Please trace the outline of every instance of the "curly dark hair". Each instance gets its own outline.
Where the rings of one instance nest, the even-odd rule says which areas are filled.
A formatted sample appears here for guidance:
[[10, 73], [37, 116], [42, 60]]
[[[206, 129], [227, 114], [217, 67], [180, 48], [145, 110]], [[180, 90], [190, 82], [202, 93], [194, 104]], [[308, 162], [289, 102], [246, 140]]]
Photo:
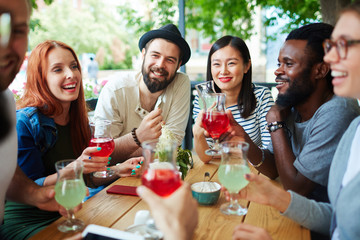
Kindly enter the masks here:
[[[314, 65], [312, 64], [323, 62], [323, 58], [325, 54], [324, 52], [323, 45], [324, 40], [330, 38], [334, 27], [332, 25], [325, 23], [314, 23], [306, 25], [301, 27], [290, 32], [285, 41], [292, 40], [306, 40], [307, 42], [306, 50], [310, 57], [308, 59], [311, 61], [307, 65]], [[332, 91], [333, 89], [331, 72], [329, 71], [326, 77], [328, 88]]]

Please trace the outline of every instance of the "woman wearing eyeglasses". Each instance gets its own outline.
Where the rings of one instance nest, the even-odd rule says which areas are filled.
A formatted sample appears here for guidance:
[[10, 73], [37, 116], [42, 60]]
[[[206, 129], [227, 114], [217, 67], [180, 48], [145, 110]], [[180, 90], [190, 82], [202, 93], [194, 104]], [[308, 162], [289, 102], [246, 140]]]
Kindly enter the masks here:
[[[251, 184], [240, 192], [240, 197], [256, 202], [272, 206], [302, 225], [312, 230], [329, 235], [333, 240], [344, 239], [360, 239], [360, 154], [360, 117], [357, 117], [351, 124], [343, 136], [338, 146], [332, 162], [329, 176], [328, 191], [330, 203], [323, 203], [310, 200], [292, 192], [287, 192], [280, 188], [276, 187], [264, 178], [253, 174], [245, 175]], [[324, 61], [330, 64], [333, 78], [334, 93], [339, 96], [360, 99], [360, 1], [358, 1], [343, 10], [332, 34], [331, 39], [324, 42], [324, 48], [325, 54]], [[241, 236], [252, 235], [251, 239], [257, 239], [262, 235], [261, 239], [270, 239], [269, 235], [262, 229], [252, 226], [240, 225], [235, 228], [233, 239], [248, 239]]]

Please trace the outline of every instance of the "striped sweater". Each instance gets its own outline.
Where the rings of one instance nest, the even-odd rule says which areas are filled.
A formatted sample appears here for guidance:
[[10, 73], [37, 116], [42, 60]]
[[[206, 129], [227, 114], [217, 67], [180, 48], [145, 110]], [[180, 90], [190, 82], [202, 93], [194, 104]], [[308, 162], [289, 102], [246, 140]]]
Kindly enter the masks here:
[[[266, 119], [266, 115], [269, 110], [274, 103], [270, 90], [266, 87], [261, 86], [253, 84], [254, 93], [256, 98], [256, 106], [255, 110], [251, 113], [249, 117], [245, 119], [241, 117], [240, 111], [238, 105], [229, 106], [227, 109], [231, 110], [235, 120], [243, 127], [245, 131], [256, 145], [262, 148], [266, 148], [270, 140], [270, 133], [264, 128], [267, 124]], [[193, 115], [194, 121], [197, 117], [197, 116], [201, 109], [199, 107], [199, 98], [196, 94], [194, 102]]]

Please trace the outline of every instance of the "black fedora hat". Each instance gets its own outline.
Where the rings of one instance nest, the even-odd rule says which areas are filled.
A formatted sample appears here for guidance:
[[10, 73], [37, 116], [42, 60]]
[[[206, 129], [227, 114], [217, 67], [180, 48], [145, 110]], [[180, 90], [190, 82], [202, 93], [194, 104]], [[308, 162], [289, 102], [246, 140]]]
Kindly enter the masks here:
[[182, 53], [182, 61], [181, 65], [184, 65], [189, 59], [191, 55], [191, 53], [190, 48], [188, 44], [182, 36], [177, 27], [173, 24], [168, 24], [158, 29], [149, 31], [142, 36], [139, 41], [139, 46], [140, 52], [150, 40], [156, 38], [161, 38], [169, 40], [177, 45], [180, 49]]

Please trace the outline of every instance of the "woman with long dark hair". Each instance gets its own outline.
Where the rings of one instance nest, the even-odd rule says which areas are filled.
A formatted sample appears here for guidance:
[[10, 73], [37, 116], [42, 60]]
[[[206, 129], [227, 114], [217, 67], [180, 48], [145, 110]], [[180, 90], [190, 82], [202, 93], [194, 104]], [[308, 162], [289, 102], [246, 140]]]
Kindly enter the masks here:
[[[241, 125], [252, 140], [261, 148], [265, 148], [270, 141], [270, 134], [265, 128], [267, 122], [265, 118], [268, 111], [274, 103], [271, 93], [267, 88], [252, 83], [252, 65], [249, 50], [245, 42], [240, 38], [233, 36], [224, 36], [216, 41], [211, 48], [208, 56], [206, 81], [214, 80], [216, 92], [226, 93], [226, 108], [231, 111], [236, 121]], [[207, 163], [212, 158], [204, 153], [209, 147], [204, 135], [204, 130], [201, 124], [202, 114], [199, 115], [200, 109], [197, 95], [194, 102], [193, 118], [197, 120], [193, 128], [195, 149], [201, 160]]]

